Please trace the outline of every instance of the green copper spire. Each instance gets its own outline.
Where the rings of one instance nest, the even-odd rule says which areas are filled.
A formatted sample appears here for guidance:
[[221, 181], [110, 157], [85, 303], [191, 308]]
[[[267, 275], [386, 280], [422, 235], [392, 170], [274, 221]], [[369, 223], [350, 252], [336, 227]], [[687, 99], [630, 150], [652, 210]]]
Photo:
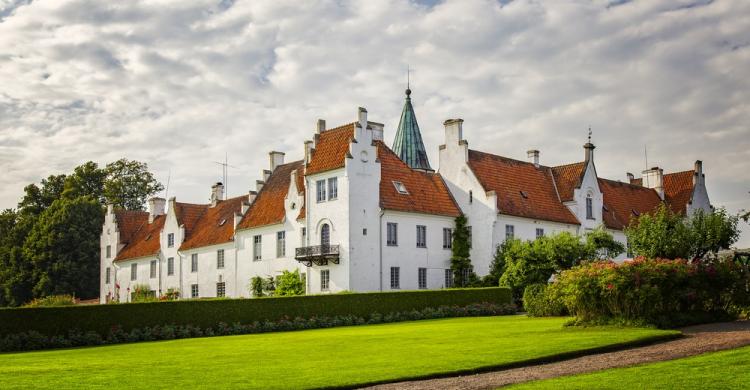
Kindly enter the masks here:
[[411, 91], [407, 85], [405, 103], [403, 108], [393, 146], [393, 150], [400, 158], [403, 161], [413, 169], [418, 169], [432, 171], [428, 159], [410, 97]]

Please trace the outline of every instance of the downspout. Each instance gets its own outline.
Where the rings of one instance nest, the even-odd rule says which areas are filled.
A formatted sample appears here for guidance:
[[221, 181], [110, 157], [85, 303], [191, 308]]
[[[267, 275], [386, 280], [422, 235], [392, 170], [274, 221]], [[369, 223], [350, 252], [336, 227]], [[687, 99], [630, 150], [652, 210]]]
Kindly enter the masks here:
[[180, 298], [183, 298], [184, 291], [183, 288], [183, 255], [180, 251], [176, 251], [179, 259], [179, 292]]
[[379, 214], [379, 291], [383, 292], [383, 259], [382, 252], [383, 248], [382, 243], [382, 218], [384, 214], [384, 210], [382, 208]]
[[[304, 246], [309, 246], [310, 240], [310, 217], [311, 205], [309, 201], [310, 193], [309, 179], [305, 177], [305, 205], [306, 209], [305, 224], [305, 239]], [[310, 294], [311, 288], [310, 267], [306, 267], [306, 294]]]

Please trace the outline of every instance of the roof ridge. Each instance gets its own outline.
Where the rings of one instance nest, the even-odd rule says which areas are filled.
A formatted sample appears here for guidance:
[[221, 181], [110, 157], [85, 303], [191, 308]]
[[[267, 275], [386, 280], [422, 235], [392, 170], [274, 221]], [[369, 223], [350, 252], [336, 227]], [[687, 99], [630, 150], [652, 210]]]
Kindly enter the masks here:
[[550, 168], [555, 169], [560, 168], [564, 168], [580, 164], [584, 164], [587, 162], [583, 161], [579, 161], [581, 162], [577, 162], [565, 164], [550, 167]]

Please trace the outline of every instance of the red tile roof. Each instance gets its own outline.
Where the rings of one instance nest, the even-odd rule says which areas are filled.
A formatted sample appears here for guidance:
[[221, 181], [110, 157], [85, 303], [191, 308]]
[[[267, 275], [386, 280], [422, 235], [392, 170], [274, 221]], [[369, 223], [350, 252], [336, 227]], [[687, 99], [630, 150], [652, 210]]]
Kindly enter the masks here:
[[120, 243], [125, 244], [131, 241], [132, 237], [141, 226], [142, 224], [147, 223], [149, 212], [130, 210], [114, 210], [115, 220], [119, 234]]
[[147, 219], [143, 222], [135, 232], [130, 240], [118, 253], [115, 259], [116, 262], [148, 256], [152, 256], [158, 254], [160, 247], [160, 235], [166, 219], [166, 215], [160, 215], [155, 217], [153, 222], [149, 224]]
[[685, 213], [687, 209], [687, 205], [692, 201], [692, 196], [694, 188], [693, 179], [696, 171], [690, 170], [688, 171], [678, 172], [664, 175], [665, 199], [675, 213]]
[[216, 206], [208, 208], [197, 221], [190, 234], [180, 247], [180, 250], [186, 250], [201, 247], [220, 244], [232, 241], [234, 233], [234, 214], [241, 212], [243, 202], [247, 201], [247, 196], [242, 196], [228, 199], [217, 202]]
[[[436, 173], [413, 170], [405, 163], [389, 148], [381, 141], [375, 141], [381, 166], [380, 195], [380, 205], [383, 209], [399, 211], [441, 215], [455, 217], [461, 214], [460, 210], [440, 175]], [[393, 183], [395, 181], [401, 182], [406, 188], [408, 194], [399, 193]]]
[[354, 136], [354, 123], [349, 124], [328, 130], [327, 130], [318, 135], [318, 139], [315, 146], [310, 163], [307, 164], [306, 173], [308, 175], [344, 167], [345, 163], [345, 157], [349, 150], [349, 145]]
[[305, 196], [306, 192], [304, 174], [305, 170], [304, 164], [300, 164], [299, 168], [297, 168], [296, 173], [296, 184], [298, 192], [301, 196], [303, 200], [297, 220], [301, 220], [305, 219], [306, 215], [306, 206], [305, 201], [306, 197]]
[[598, 183], [603, 196], [603, 200], [604, 206], [602, 211], [603, 219], [605, 226], [612, 229], [621, 230], [629, 225], [631, 220], [641, 214], [650, 212], [656, 209], [662, 201], [654, 190], [632, 184], [599, 178]]
[[561, 201], [566, 202], [573, 200], [574, 190], [580, 186], [585, 172], [586, 162], [578, 162], [570, 164], [554, 167], [552, 167], [552, 170]]
[[194, 227], [203, 214], [209, 208], [209, 204], [194, 204], [174, 202], [175, 212], [179, 227], [184, 225], [185, 229], [185, 238], [188, 239], [192, 233]]
[[497, 195], [497, 205], [499, 213], [516, 216], [579, 225], [578, 221], [568, 208], [563, 204], [558, 196], [553, 180], [553, 173], [551, 168], [541, 166], [537, 169], [534, 164], [469, 149], [469, 159], [468, 164], [486, 191], [494, 191]]
[[238, 226], [237, 230], [274, 224], [282, 222], [285, 216], [285, 212], [284, 201], [288, 192], [291, 179], [291, 175], [292, 171], [297, 170], [303, 165], [303, 161], [301, 160], [278, 166], [272, 173], [243, 219]]

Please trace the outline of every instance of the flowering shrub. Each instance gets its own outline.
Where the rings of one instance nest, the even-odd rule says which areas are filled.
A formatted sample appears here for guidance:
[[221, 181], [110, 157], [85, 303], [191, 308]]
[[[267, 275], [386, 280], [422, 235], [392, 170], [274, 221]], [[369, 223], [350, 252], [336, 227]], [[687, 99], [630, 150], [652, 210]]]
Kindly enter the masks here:
[[740, 309], [748, 306], [750, 273], [747, 266], [728, 261], [698, 262], [690, 263], [684, 260], [639, 259], [621, 264], [601, 261], [581, 265], [561, 273], [555, 282], [547, 290], [547, 294], [558, 294], [579, 323], [599, 323], [617, 321], [632, 323], [649, 324], [665, 327], [727, 319], [737, 315]]
[[70, 295], [52, 295], [41, 298], [37, 298], [26, 304], [22, 307], [32, 308], [33, 307], [45, 307], [66, 306], [70, 306], [75, 305], [76, 301], [74, 296]]
[[0, 351], [21, 351], [123, 343], [144, 341], [167, 340], [184, 338], [220, 336], [336, 327], [418, 320], [457, 317], [504, 315], [516, 313], [515, 306], [508, 304], [478, 303], [465, 306], [446, 306], [386, 314], [374, 313], [366, 318], [354, 315], [345, 315], [330, 317], [291, 318], [284, 317], [275, 321], [257, 321], [246, 324], [237, 323], [229, 324], [221, 322], [214, 327], [203, 328], [192, 325], [178, 325], [168, 324], [160, 326], [137, 328], [128, 332], [117, 326], [113, 326], [105, 336], [92, 331], [87, 332], [73, 331], [64, 336], [47, 336], [35, 331], [31, 331], [8, 335], [0, 338]]

